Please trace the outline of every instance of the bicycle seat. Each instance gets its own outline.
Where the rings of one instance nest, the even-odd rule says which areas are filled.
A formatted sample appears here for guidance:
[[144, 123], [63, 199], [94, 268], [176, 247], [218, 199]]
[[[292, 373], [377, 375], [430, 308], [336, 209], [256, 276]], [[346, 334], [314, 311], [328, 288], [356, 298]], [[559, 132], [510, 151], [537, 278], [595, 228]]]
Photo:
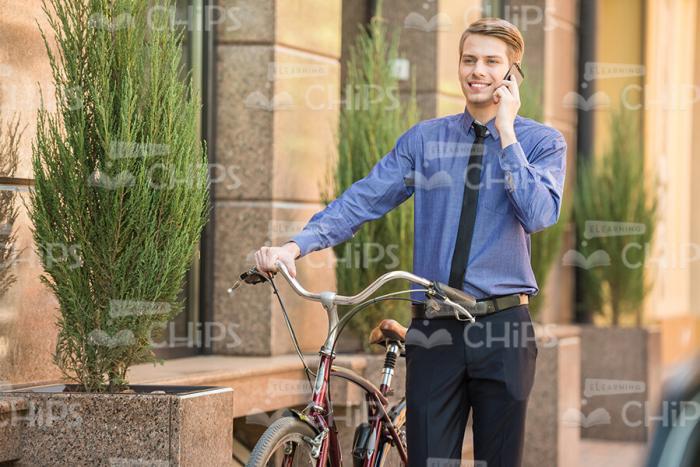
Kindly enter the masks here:
[[408, 329], [396, 321], [391, 319], [384, 319], [370, 332], [369, 339], [370, 344], [383, 344], [388, 340], [398, 341], [404, 344], [407, 330]]

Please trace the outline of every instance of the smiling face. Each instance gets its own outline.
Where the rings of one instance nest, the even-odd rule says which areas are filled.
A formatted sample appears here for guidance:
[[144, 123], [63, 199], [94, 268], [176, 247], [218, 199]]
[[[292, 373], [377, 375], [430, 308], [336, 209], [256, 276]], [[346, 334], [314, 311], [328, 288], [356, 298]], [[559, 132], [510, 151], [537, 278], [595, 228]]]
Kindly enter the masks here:
[[493, 101], [493, 92], [502, 81], [510, 66], [510, 61], [508, 57], [508, 47], [505, 42], [497, 38], [480, 34], [471, 34], [464, 40], [459, 67], [459, 77], [462, 90], [469, 104], [484, 107], [495, 105]]

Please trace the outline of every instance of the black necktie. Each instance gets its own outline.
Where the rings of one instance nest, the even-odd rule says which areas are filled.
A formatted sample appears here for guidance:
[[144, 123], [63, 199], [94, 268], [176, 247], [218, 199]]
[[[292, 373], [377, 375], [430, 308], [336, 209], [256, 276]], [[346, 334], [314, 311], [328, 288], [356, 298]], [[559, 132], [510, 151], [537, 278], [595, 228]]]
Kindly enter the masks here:
[[476, 215], [484, 149], [483, 141], [488, 134], [487, 127], [474, 122], [472, 126], [476, 134], [476, 138], [472, 146], [468, 163], [458, 231], [452, 260], [450, 276], [448, 286], [462, 290], [470, 250]]

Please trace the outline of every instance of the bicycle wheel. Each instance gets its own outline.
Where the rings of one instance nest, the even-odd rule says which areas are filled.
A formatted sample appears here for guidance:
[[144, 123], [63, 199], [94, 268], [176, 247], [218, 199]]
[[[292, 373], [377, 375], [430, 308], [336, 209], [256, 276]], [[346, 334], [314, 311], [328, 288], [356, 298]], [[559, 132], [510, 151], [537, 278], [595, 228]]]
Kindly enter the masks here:
[[[377, 458], [375, 467], [401, 467], [405, 465], [402, 461], [398, 450], [391, 437], [383, 437], [380, 442], [378, 450], [380, 454]], [[391, 410], [396, 413], [392, 418], [395, 427], [404, 446], [406, 445], [405, 425], [406, 413], [405, 400]]]
[[307, 467], [316, 465], [316, 460], [311, 454], [311, 446], [305, 441], [304, 437], [312, 438], [317, 435], [310, 426], [297, 418], [289, 416], [278, 419], [263, 433], [252, 452], [246, 467]]

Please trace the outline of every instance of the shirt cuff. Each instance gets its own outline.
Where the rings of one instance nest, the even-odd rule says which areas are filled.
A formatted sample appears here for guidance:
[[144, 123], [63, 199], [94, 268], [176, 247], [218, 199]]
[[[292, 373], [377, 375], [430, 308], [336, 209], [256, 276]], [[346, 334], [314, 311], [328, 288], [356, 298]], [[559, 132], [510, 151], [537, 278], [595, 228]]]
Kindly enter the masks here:
[[317, 235], [313, 231], [306, 229], [308, 230], [303, 230], [289, 240], [295, 242], [299, 246], [300, 250], [300, 258], [306, 255], [311, 252], [315, 251], [322, 248], [321, 242], [318, 239]]
[[519, 142], [515, 142], [503, 149], [501, 157], [499, 159], [500, 165], [503, 170], [509, 172], [516, 171], [523, 167], [527, 166], [529, 163]]

